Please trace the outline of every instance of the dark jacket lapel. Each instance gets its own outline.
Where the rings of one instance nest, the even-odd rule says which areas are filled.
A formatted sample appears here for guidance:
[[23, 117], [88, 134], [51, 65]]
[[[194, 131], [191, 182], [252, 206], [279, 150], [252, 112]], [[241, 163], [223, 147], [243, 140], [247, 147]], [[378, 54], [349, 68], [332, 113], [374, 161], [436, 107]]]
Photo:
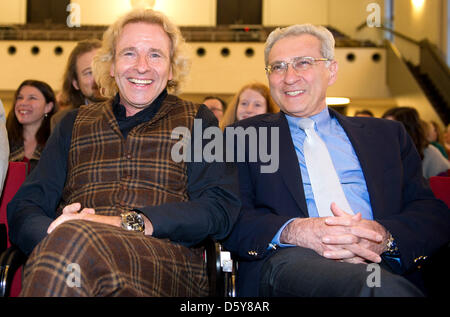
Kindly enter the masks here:
[[281, 176], [284, 182], [300, 210], [301, 216], [305, 217], [309, 216], [307, 209], [300, 168], [298, 160], [293, 143], [287, 120], [281, 111], [273, 116], [264, 118], [264, 120], [274, 126], [279, 128], [279, 147], [280, 163], [278, 172]]

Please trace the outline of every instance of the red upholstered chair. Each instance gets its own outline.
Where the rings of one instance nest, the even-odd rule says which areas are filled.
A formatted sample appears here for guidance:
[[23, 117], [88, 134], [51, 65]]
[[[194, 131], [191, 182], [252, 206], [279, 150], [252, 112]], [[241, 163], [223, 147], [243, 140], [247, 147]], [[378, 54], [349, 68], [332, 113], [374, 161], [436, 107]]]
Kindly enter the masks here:
[[[6, 226], [6, 231], [8, 231], [7, 216], [6, 214], [7, 210], [7, 205], [14, 196], [26, 178], [27, 172], [27, 163], [21, 162], [9, 162], [8, 171], [6, 178], [0, 203], [0, 225]], [[11, 272], [11, 262], [6, 260], [13, 257], [13, 253], [17, 254], [18, 250], [13, 247], [11, 249], [11, 244], [7, 236], [5, 237], [0, 237], [0, 239], [6, 238], [8, 250], [2, 252], [0, 257], [1, 261], [0, 274], [0, 292], [3, 296], [7, 295], [14, 297], [20, 293], [21, 283], [21, 269], [18, 269], [13, 276], [7, 274]], [[12, 283], [10, 289], [6, 289], [6, 284], [7, 280], [12, 278]], [[14, 261], [16, 264], [18, 259], [22, 258], [16, 256]], [[7, 264], [4, 264], [4, 260]]]
[[436, 197], [437, 198], [445, 202], [450, 209], [450, 177], [440, 176], [434, 176], [429, 179], [431, 189]]
[[[448, 293], [442, 291], [442, 286], [450, 284], [450, 275], [448, 270], [450, 263], [450, 242], [429, 259], [425, 263], [422, 269], [423, 279], [428, 292], [427, 296], [436, 297], [446, 297]], [[434, 176], [429, 179], [430, 186], [436, 198], [442, 200], [450, 209], [450, 177], [446, 176]]]

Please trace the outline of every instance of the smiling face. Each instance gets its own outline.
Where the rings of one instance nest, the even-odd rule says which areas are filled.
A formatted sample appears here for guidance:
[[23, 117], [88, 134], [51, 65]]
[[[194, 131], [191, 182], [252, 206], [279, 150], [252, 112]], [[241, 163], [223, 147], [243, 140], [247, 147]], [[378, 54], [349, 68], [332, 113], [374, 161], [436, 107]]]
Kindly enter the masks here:
[[241, 120], [261, 114], [267, 113], [267, 102], [265, 98], [258, 92], [254, 90], [250, 89], [245, 89], [239, 97], [238, 105], [236, 111], [236, 116], [237, 120]]
[[53, 107], [53, 102], [47, 103], [44, 96], [40, 90], [32, 86], [23, 86], [18, 93], [14, 108], [15, 114], [17, 118], [18, 122], [24, 126], [31, 126], [33, 125], [40, 126], [45, 114], [50, 112]]
[[[308, 70], [296, 72], [290, 64], [285, 74], [277, 74], [273, 73], [268, 76], [271, 93], [274, 100], [284, 112], [291, 116], [302, 117], [309, 117], [322, 111], [326, 106], [326, 89], [336, 81], [337, 63], [333, 60], [330, 65], [327, 67], [325, 62], [317, 62]], [[288, 36], [279, 40], [275, 43], [270, 51], [268, 61], [268, 65], [282, 61], [289, 62], [296, 57], [306, 57], [323, 58], [320, 52], [321, 44], [318, 38], [309, 34]]]
[[133, 115], [150, 105], [160, 94], [167, 86], [168, 81], [172, 79], [172, 73], [170, 55], [171, 44], [168, 36], [160, 25], [139, 22], [127, 24], [123, 29], [117, 41], [115, 49], [116, 53], [113, 64], [111, 66], [110, 75], [114, 77], [119, 90], [121, 104], [124, 105], [127, 111], [127, 116]]

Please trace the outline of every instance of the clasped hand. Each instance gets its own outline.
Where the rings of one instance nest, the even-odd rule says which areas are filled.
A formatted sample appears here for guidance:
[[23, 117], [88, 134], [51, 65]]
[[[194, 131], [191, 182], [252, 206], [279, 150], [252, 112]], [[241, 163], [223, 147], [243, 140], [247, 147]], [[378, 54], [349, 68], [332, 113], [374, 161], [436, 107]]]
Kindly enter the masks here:
[[360, 213], [353, 215], [347, 214], [334, 203], [330, 207], [334, 217], [312, 218], [299, 218], [290, 223], [283, 231], [281, 238], [282, 242], [309, 248], [314, 250], [319, 254], [327, 258], [344, 262], [357, 263], [373, 262], [377, 263], [381, 262], [380, 254], [383, 252], [388, 235], [386, 229], [376, 221], [363, 219]]
[[[121, 216], [111, 216], [99, 215], [95, 214], [95, 210], [91, 208], [85, 208], [81, 209], [81, 203], [72, 203], [72, 204], [65, 206], [62, 211], [62, 214], [51, 223], [47, 230], [48, 235], [57, 227], [63, 223], [70, 220], [84, 220], [107, 224], [112, 226], [121, 227]], [[154, 230], [153, 225], [148, 218], [144, 216], [145, 228], [145, 235], [152, 235]]]
[[113, 225], [120, 226], [120, 217], [107, 216], [97, 215], [95, 214], [95, 210], [91, 208], [84, 208], [81, 210], [81, 203], [72, 203], [72, 204], [65, 206], [62, 211], [62, 214], [51, 223], [47, 230], [48, 235], [58, 226], [67, 221], [79, 219], [92, 221], [104, 223]]

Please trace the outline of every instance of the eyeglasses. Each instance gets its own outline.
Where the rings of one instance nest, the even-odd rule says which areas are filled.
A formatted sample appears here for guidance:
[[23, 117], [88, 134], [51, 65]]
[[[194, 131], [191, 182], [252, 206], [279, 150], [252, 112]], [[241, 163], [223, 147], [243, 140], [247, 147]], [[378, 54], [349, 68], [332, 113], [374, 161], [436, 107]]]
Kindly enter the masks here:
[[304, 57], [295, 57], [291, 62], [279, 61], [281, 62], [276, 62], [272, 64], [265, 67], [265, 69], [268, 75], [274, 74], [279, 75], [285, 74], [287, 70], [289, 65], [291, 65], [293, 69], [297, 72], [309, 70], [312, 66], [316, 64], [316, 62], [323, 61], [331, 61], [331, 59], [324, 58]]

